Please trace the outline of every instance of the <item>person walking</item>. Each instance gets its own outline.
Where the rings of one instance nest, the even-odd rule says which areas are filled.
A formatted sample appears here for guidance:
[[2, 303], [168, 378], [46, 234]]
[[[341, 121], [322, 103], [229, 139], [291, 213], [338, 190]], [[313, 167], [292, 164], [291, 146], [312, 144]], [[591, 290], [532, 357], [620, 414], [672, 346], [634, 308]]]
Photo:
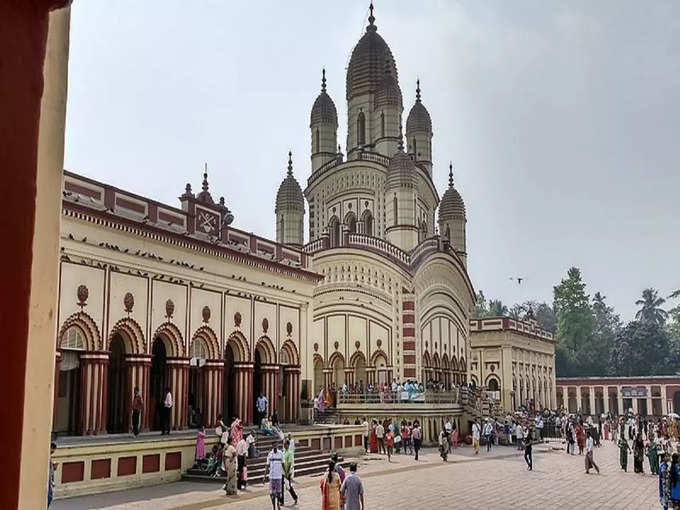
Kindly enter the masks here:
[[524, 443], [524, 459], [527, 465], [527, 469], [531, 471], [533, 470], [533, 465], [532, 450], [533, 442], [531, 438], [527, 437]]
[[670, 493], [672, 508], [676, 509], [680, 508], [680, 465], [678, 461], [678, 453], [673, 453], [671, 459], [671, 464], [669, 468]]
[[620, 452], [620, 463], [621, 469], [627, 472], [628, 456], [628, 452], [631, 450], [627, 442], [624, 437], [620, 437], [618, 441], [618, 445]]
[[657, 444], [654, 437], [653, 431], [649, 436], [649, 442], [646, 448], [646, 454], [649, 460], [650, 470], [652, 474], [658, 474], [658, 465]]
[[378, 443], [378, 453], [387, 453], [385, 446], [384, 437], [385, 431], [383, 426], [381, 422], [378, 422], [376, 429], [376, 436]]
[[594, 456], [593, 448], [595, 443], [593, 437], [592, 429], [588, 429], [586, 444], [585, 469], [585, 473], [589, 474], [590, 469], [595, 468], [597, 473], [600, 473], [599, 467], [597, 465], [594, 461]]
[[455, 454], [455, 451], [458, 446], [459, 437], [458, 433], [458, 429], [455, 422], [454, 421], [451, 433], [452, 450]]
[[223, 449], [222, 456], [222, 465], [221, 470], [226, 474], [226, 481], [222, 488], [225, 490], [226, 495], [237, 495], [237, 452], [233, 445], [228, 440], [227, 443]]
[[520, 451], [523, 449], [524, 445], [524, 431], [523, 427], [521, 423], [517, 423], [516, 426], [516, 434], [517, 446], [517, 450]]
[[237, 482], [237, 489], [242, 490], [246, 490], [247, 480], [247, 469], [246, 465], [249, 446], [247, 440], [241, 436], [240, 440], [236, 443], [237, 461], [237, 473], [238, 477]]
[[388, 462], [391, 462], [391, 458], [393, 450], [394, 444], [394, 434], [392, 430], [388, 430], [385, 436], [386, 449], [388, 460]]
[[369, 424], [366, 418], [364, 416], [364, 420], [362, 424], [364, 430], [363, 435], [363, 437], [365, 453], [369, 453]]
[[642, 434], [638, 433], [634, 442], [633, 448], [634, 464], [634, 472], [637, 473], [644, 474], [643, 462], [644, 460], [644, 444], [642, 438]]
[[162, 410], [162, 435], [170, 435], [170, 422], [171, 412], [173, 405], [173, 399], [170, 387], [166, 387]]
[[485, 439], [486, 443], [486, 447], [487, 454], [491, 449], [491, 445], [493, 438], [493, 427], [491, 424], [489, 419], [487, 419], [483, 429], [482, 434]]
[[671, 459], [671, 455], [664, 453], [660, 463], [658, 472], [659, 480], [658, 484], [659, 488], [659, 502], [663, 510], [667, 510], [671, 502], [671, 488], [669, 463]]
[[135, 387], [133, 399], [131, 407], [132, 409], [132, 423], [133, 433], [134, 437], [137, 437], [139, 433], [140, 423], [140, 417], [144, 407], [143, 401], [139, 391], [139, 387]]
[[345, 510], [364, 510], [365, 506], [364, 501], [364, 490], [361, 480], [357, 474], [357, 463], [353, 461], [350, 465], [350, 472], [340, 487], [340, 493], [345, 502]]
[[415, 456], [415, 460], [418, 461], [419, 452], [421, 445], [422, 436], [419, 422], [415, 421], [412, 428], [411, 433], [411, 438], [413, 442], [413, 448]]
[[320, 481], [321, 499], [321, 510], [341, 510], [341, 498], [340, 489], [341, 485], [340, 478], [335, 469], [335, 462], [331, 459], [328, 464], [328, 468]]
[[195, 460], [197, 463], [205, 457], [205, 430], [203, 426], [201, 426], [197, 433], [196, 445], [195, 450]]
[[472, 437], [473, 443], [474, 453], [476, 456], [479, 452], [479, 448], [480, 436], [481, 433], [479, 425], [476, 420], [473, 422], [472, 429]]
[[267, 463], [265, 469], [265, 476], [263, 479], [263, 483], [268, 473], [270, 482], [269, 487], [269, 493], [273, 510], [279, 510], [281, 506], [280, 502], [282, 498], [282, 493], [283, 485], [282, 481], [283, 475], [283, 457], [282, 452], [279, 451], [276, 442], [267, 457]]
[[[283, 462], [283, 480], [288, 482], [288, 491], [294, 501], [294, 505], [297, 505], [298, 501], [298, 497], [293, 487], [294, 467], [294, 456], [290, 449], [290, 444], [288, 440], [284, 441]], [[280, 504], [285, 506], [285, 493], [282, 489]]]

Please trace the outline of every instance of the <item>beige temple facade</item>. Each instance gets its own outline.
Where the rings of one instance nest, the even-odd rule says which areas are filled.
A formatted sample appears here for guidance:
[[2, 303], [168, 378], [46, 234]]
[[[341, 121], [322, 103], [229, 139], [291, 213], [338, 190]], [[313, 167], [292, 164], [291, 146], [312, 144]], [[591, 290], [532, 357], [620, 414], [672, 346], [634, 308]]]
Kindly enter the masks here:
[[500, 401], [503, 408], [507, 410], [516, 410], [521, 406], [537, 409], [547, 408], [555, 410], [557, 401], [555, 375], [555, 342], [551, 333], [540, 328], [530, 312], [524, 320], [517, 320], [507, 317], [494, 317], [470, 320], [472, 357], [470, 367], [470, 380], [478, 386], [486, 387], [493, 397]]
[[[143, 397], [142, 430], [160, 428], [158, 408], [167, 387], [175, 397], [171, 421], [172, 429], [215, 423], [218, 413], [253, 422], [255, 398], [262, 392], [284, 422], [299, 420], [301, 399], [310, 399], [323, 386], [388, 382], [394, 379], [434, 379], [449, 383], [466, 383], [470, 356], [470, 315], [474, 305], [474, 291], [467, 272], [466, 211], [449, 166], [449, 184], [441, 198], [433, 182], [434, 169], [432, 120], [421, 98], [420, 84], [415, 84], [415, 99], [402, 130], [403, 102], [395, 58], [378, 31], [372, 12], [366, 30], [352, 53], [346, 76], [348, 110], [346, 156], [337, 144], [338, 117], [334, 102], [327, 93], [325, 73], [310, 115], [311, 169], [304, 191], [294, 176], [291, 156], [275, 204], [276, 242], [232, 227], [233, 216], [222, 199], [214, 200], [205, 174], [200, 193], [187, 184], [177, 208], [67, 171], [63, 183], [54, 415], [54, 431], [61, 435], [128, 432], [133, 388], [138, 387]], [[303, 237], [307, 210], [309, 239]]]

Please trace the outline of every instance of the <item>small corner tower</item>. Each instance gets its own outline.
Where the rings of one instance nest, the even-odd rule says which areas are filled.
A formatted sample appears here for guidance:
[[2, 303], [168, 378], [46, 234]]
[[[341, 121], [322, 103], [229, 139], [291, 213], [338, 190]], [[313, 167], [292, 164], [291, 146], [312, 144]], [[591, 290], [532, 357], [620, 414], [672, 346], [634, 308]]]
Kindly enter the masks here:
[[431, 178], [432, 174], [432, 122], [429, 113], [421, 101], [421, 96], [420, 81], [417, 79], [416, 100], [408, 115], [406, 123], [406, 134], [408, 153], [414, 155], [416, 161], [426, 167]]
[[406, 251], [412, 250], [418, 243], [418, 229], [416, 223], [416, 214], [415, 205], [417, 201], [416, 170], [414, 161], [403, 150], [403, 143], [400, 139], [397, 153], [391, 158], [385, 183], [386, 238], [391, 243]]
[[326, 91], [326, 85], [325, 68], [322, 71], [322, 82], [321, 91], [315, 101], [311, 111], [310, 121], [311, 139], [311, 151], [312, 173], [318, 169], [328, 161], [336, 159], [337, 136], [338, 120], [336, 107], [333, 101]]
[[280, 185], [277, 195], [275, 208], [276, 220], [276, 234], [277, 242], [292, 245], [300, 248], [304, 243], [303, 224], [304, 226], [304, 199], [301, 187], [293, 175], [292, 158], [292, 153], [289, 152], [287, 175]]
[[449, 186], [442, 198], [439, 208], [439, 230], [442, 237], [448, 240], [453, 248], [460, 257], [465, 267], [467, 258], [466, 245], [466, 214], [464, 202], [461, 196], [454, 186], [453, 180], [452, 163], [450, 163], [449, 182]]

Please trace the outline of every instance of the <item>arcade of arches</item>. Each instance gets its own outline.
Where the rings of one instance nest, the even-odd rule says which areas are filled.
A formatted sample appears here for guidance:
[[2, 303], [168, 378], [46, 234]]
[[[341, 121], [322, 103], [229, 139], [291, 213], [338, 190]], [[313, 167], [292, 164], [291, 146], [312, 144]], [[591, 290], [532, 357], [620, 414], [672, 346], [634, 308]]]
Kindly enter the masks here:
[[167, 388], [171, 391], [174, 402], [170, 419], [171, 430], [179, 430], [202, 425], [212, 426], [220, 413], [228, 420], [238, 415], [246, 424], [253, 421], [256, 397], [261, 393], [268, 397], [270, 413], [276, 411], [283, 422], [296, 422], [298, 417], [301, 372], [298, 350], [290, 339], [285, 340], [278, 354], [271, 340], [265, 336], [258, 339], [252, 357], [246, 337], [236, 331], [230, 335], [223, 351], [215, 333], [207, 326], [200, 327], [192, 337], [186, 355], [182, 335], [172, 323], [163, 324], [155, 333], [149, 350], [152, 354], [146, 354], [146, 341], [139, 326], [131, 319], [124, 319], [116, 324], [104, 345], [95, 324], [86, 313], [80, 312], [67, 320], [60, 331], [56, 360], [53, 432], [63, 435], [117, 433], [128, 433], [131, 429], [131, 407], [134, 388], [139, 388], [145, 406], [140, 419], [140, 430], [160, 430], [160, 408]]

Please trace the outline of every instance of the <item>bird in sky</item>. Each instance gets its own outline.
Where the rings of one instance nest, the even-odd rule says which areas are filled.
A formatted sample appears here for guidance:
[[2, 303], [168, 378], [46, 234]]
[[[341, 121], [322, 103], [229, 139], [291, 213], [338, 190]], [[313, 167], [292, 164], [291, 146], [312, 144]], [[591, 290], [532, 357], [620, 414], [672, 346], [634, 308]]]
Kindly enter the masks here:
[[515, 281], [516, 281], [518, 285], [521, 285], [522, 283], [526, 278], [524, 277], [509, 277], [510, 280]]

